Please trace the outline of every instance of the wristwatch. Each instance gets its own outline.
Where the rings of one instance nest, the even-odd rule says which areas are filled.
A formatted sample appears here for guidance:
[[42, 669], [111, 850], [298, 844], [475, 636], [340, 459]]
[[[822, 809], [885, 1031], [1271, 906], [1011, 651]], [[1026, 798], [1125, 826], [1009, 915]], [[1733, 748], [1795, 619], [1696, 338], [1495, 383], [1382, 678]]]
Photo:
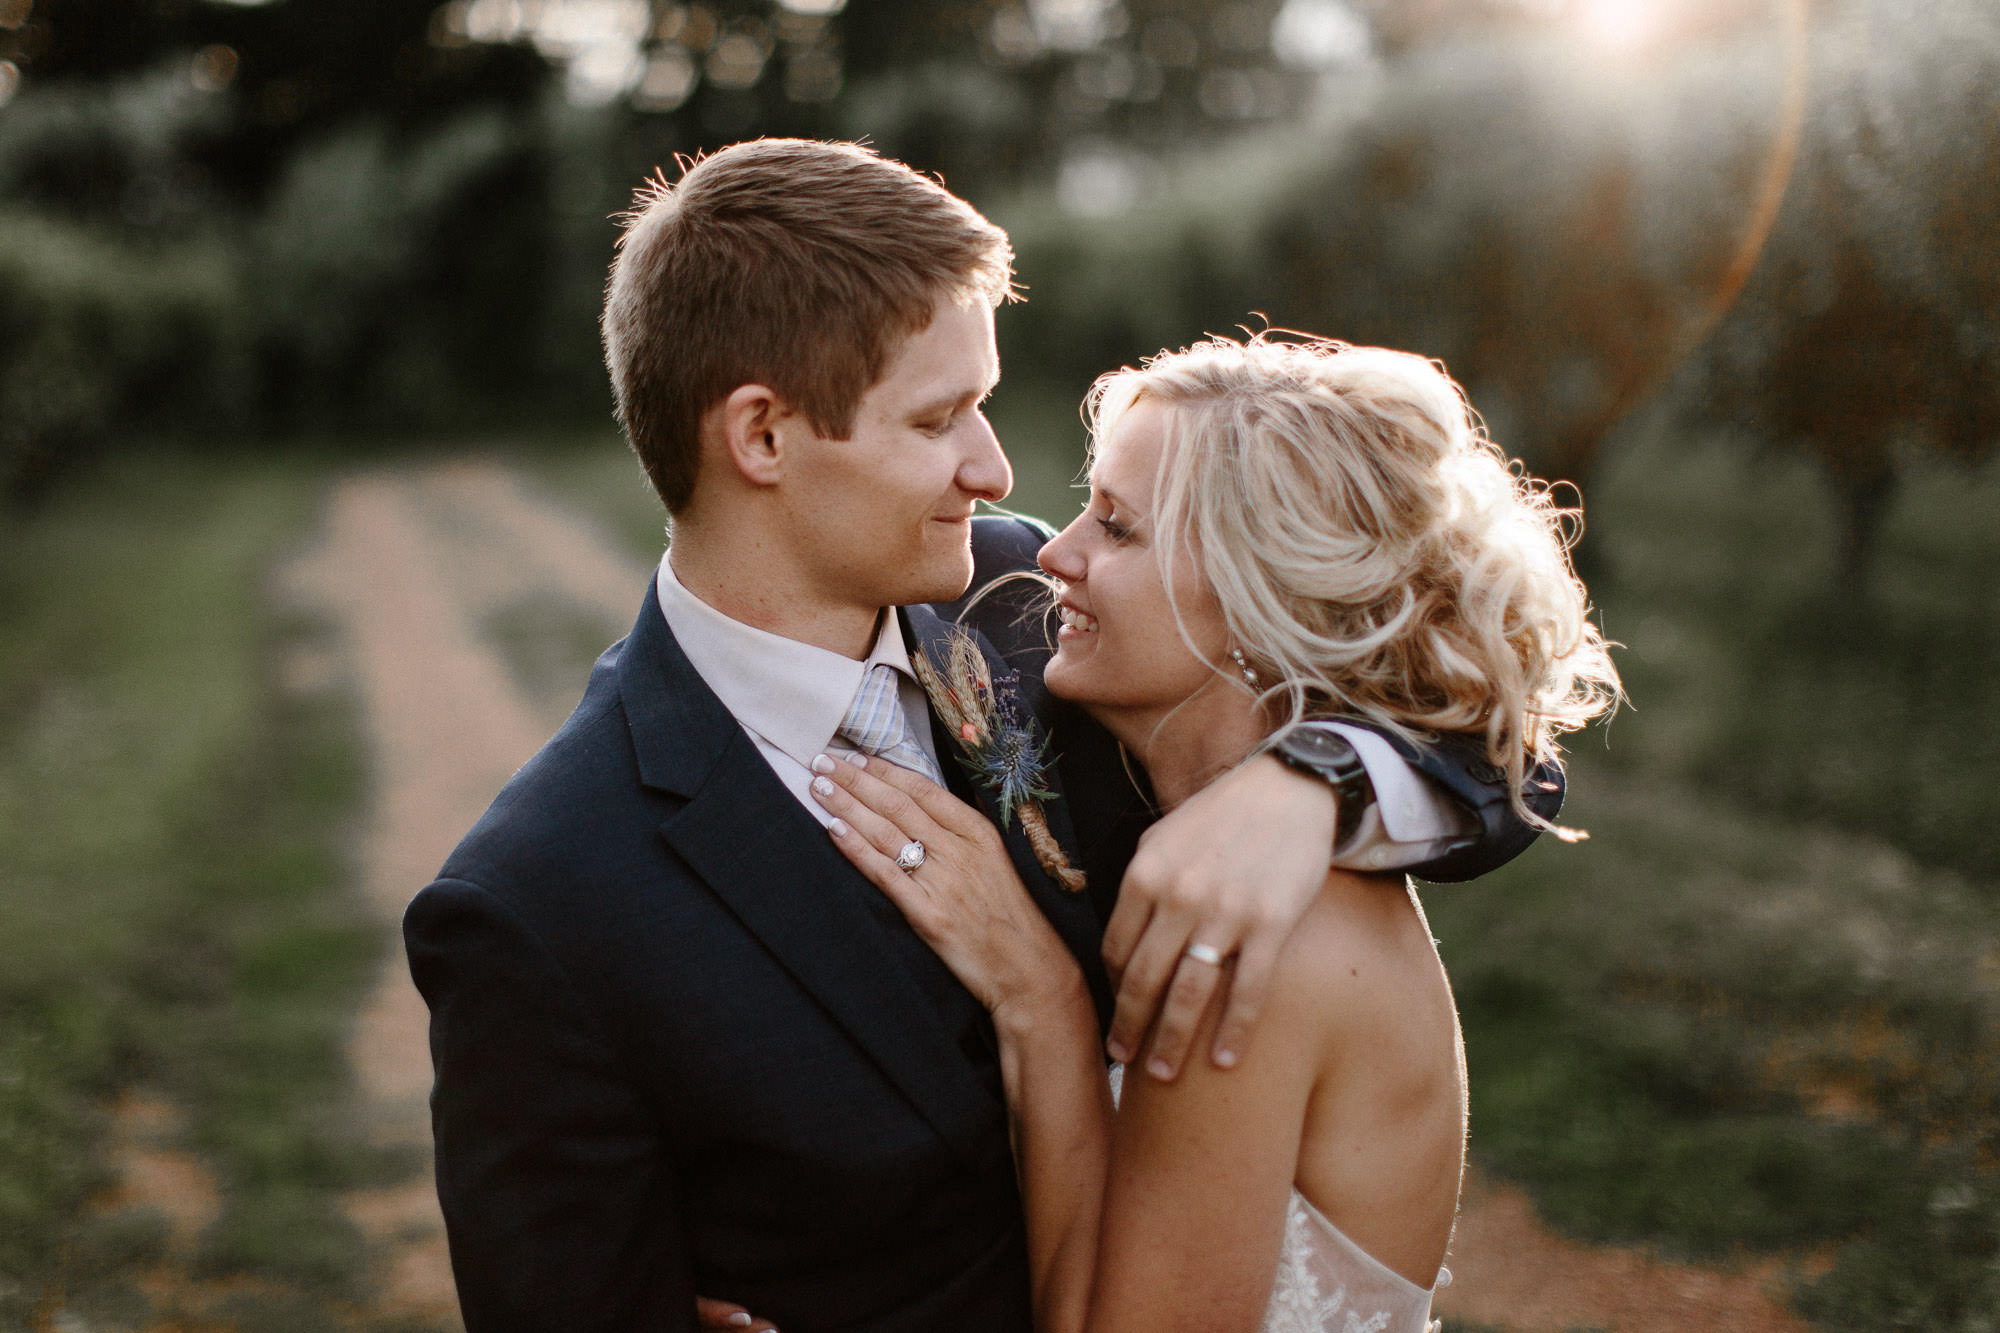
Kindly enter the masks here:
[[1337, 800], [1334, 854], [1338, 855], [1357, 833], [1368, 808], [1375, 803], [1375, 792], [1366, 767], [1352, 744], [1345, 737], [1327, 727], [1297, 726], [1277, 737], [1269, 752], [1288, 766], [1321, 779], [1333, 787]]

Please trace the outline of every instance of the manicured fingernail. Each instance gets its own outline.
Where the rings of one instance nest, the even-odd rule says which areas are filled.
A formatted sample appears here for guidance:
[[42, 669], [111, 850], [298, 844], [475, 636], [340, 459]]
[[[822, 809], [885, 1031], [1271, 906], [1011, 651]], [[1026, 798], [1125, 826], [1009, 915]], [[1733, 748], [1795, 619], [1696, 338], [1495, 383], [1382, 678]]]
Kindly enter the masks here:
[[1174, 1074], [1174, 1067], [1162, 1059], [1157, 1057], [1148, 1062], [1147, 1071], [1154, 1078], [1163, 1081], [1171, 1080]]
[[824, 754], [819, 754], [811, 762], [811, 768], [815, 773], [824, 774], [831, 774], [835, 768], [833, 760]]
[[838, 818], [833, 818], [828, 825], [829, 832], [836, 838], [845, 837], [849, 831], [849, 826], [842, 820]]
[[1127, 1063], [1131, 1057], [1131, 1052], [1125, 1044], [1114, 1039], [1107, 1043], [1107, 1051], [1111, 1059], [1120, 1063]]
[[730, 1325], [738, 1327], [748, 1327], [754, 1320], [748, 1312], [739, 1311], [730, 1315], [727, 1321]]
[[864, 753], [856, 751], [843, 756], [850, 764], [860, 768], [867, 769], [868, 756]]
[[1218, 1067], [1225, 1069], [1233, 1068], [1237, 1064], [1238, 1057], [1235, 1051], [1226, 1048], [1215, 1051], [1214, 1062]]
[[820, 797], [830, 797], [834, 791], [834, 784], [824, 776], [814, 778], [811, 784], [811, 790]]

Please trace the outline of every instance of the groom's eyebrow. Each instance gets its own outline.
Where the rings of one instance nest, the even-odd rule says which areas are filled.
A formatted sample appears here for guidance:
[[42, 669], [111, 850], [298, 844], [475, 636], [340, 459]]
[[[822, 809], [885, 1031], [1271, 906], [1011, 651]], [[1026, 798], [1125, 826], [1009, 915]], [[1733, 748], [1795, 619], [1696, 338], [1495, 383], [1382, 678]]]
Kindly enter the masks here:
[[913, 416], [923, 416], [954, 408], [964, 404], [982, 401], [993, 392], [999, 381], [999, 375], [997, 371], [989, 378], [984, 379], [979, 383], [954, 392], [945, 392], [918, 405], [912, 412]]

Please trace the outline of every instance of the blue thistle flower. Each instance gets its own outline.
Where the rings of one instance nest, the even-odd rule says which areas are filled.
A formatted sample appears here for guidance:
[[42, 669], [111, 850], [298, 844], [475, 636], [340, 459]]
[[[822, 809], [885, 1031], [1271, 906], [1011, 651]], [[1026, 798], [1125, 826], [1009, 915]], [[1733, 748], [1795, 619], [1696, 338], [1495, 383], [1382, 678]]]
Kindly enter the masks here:
[[1044, 738], [1020, 705], [1018, 672], [1004, 672], [996, 678], [969, 632], [954, 627], [950, 632], [941, 661], [933, 662], [924, 652], [912, 656], [912, 667], [942, 719], [954, 734], [959, 764], [974, 782], [993, 794], [1003, 828], [1011, 827], [1016, 816], [1041, 868], [1066, 892], [1079, 893], [1086, 887], [1086, 874], [1070, 865], [1039, 804], [1056, 796], [1046, 784], [1047, 758]]
[[1009, 676], [996, 683], [990, 737], [984, 745], [960, 747], [960, 762], [973, 779], [994, 793], [1003, 827], [1009, 826], [1017, 805], [1053, 798], [1054, 793], [1045, 786], [1046, 748], [1032, 721], [1021, 717], [1017, 704], [1018, 677]]

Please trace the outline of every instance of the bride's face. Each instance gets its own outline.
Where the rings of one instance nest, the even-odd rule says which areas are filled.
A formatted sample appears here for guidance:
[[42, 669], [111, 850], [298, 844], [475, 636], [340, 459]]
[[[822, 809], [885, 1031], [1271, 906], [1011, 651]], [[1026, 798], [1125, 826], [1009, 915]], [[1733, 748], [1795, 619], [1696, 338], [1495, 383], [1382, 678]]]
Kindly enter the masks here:
[[[1044, 675], [1052, 693], [1084, 705], [1118, 735], [1140, 729], [1220, 679], [1181, 635], [1161, 575], [1152, 517], [1157, 473], [1170, 409], [1143, 398], [1123, 415], [1097, 452], [1091, 475], [1091, 496], [1086, 509], [1039, 553], [1041, 569], [1064, 583], [1057, 650]], [[1172, 552], [1181, 624], [1209, 662], [1223, 661], [1229, 640], [1218, 602], [1187, 552]]]

